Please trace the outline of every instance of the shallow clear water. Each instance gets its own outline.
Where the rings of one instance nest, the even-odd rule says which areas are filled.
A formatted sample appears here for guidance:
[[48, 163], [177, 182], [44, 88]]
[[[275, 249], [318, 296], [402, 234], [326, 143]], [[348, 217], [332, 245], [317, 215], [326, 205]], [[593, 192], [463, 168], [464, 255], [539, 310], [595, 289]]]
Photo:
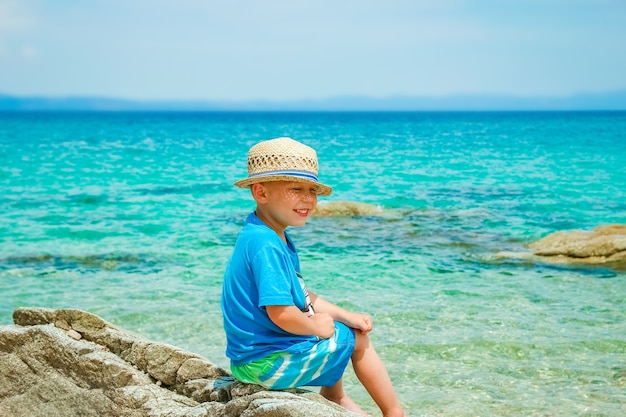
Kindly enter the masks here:
[[[223, 270], [246, 215], [253, 207], [248, 193], [231, 185], [246, 175], [246, 149], [259, 140], [288, 135], [318, 149], [322, 180], [336, 190], [328, 200], [358, 201], [383, 207], [383, 216], [312, 219], [305, 228], [290, 230], [301, 254], [303, 272], [310, 288], [342, 306], [372, 314], [376, 326], [371, 336], [387, 366], [403, 403], [413, 416], [565, 416], [623, 416], [626, 410], [626, 272], [619, 268], [551, 265], [498, 257], [500, 251], [524, 251], [527, 244], [553, 232], [626, 222], [626, 112], [531, 113], [0, 113], [0, 324], [11, 324], [11, 312], [20, 305], [84, 309], [154, 340], [170, 343], [200, 354], [227, 368], [219, 303]], [[375, 407], [350, 370], [346, 376], [347, 391], [367, 410], [375, 414]]]

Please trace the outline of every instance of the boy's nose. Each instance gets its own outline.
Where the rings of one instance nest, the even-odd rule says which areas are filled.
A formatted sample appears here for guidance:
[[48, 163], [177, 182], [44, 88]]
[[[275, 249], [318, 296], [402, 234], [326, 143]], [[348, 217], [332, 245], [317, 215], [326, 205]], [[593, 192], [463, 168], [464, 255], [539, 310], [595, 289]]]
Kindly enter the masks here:
[[306, 201], [317, 200], [317, 194], [314, 192], [304, 192], [302, 196], [302, 200]]

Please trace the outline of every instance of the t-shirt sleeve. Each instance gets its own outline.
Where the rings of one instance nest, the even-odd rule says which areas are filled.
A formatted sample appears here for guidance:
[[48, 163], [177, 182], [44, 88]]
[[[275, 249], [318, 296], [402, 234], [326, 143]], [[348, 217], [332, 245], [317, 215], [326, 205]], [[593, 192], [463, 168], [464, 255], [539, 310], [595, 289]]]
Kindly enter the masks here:
[[286, 253], [273, 245], [266, 245], [253, 257], [252, 266], [254, 277], [259, 293], [259, 298], [258, 307], [262, 307], [270, 305], [295, 305], [292, 293], [293, 278], [295, 271], [289, 260]]

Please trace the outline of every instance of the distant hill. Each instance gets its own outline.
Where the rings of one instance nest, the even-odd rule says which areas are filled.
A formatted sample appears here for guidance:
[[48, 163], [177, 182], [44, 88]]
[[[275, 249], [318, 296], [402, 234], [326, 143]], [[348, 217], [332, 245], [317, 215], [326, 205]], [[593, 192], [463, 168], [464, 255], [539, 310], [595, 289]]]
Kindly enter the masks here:
[[543, 97], [525, 97], [501, 95], [461, 95], [439, 96], [394, 96], [383, 98], [363, 96], [347, 96], [324, 99], [289, 101], [139, 101], [115, 98], [93, 97], [25, 97], [0, 95], [0, 111], [519, 111], [568, 110], [626, 110], [626, 90], [604, 93], [588, 93], [562, 97], [549, 96]]

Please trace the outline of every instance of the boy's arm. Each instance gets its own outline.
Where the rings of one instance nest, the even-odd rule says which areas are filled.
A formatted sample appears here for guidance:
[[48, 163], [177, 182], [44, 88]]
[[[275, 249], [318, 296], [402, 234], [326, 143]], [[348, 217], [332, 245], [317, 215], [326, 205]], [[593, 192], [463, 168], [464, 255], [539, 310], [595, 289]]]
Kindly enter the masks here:
[[272, 322], [285, 331], [291, 333], [299, 335], [307, 335], [317, 336], [321, 338], [330, 338], [334, 333], [334, 323], [333, 319], [330, 315], [321, 313], [310, 316], [305, 315], [300, 309], [295, 306], [279, 306], [266, 306], [266, 310]]
[[364, 334], [369, 333], [372, 329], [372, 322], [371, 317], [365, 314], [355, 313], [346, 310], [334, 304], [327, 301], [313, 292], [309, 291], [309, 293], [316, 315], [319, 313], [325, 313], [330, 315], [334, 320], [342, 323], [349, 327], [359, 330]]

